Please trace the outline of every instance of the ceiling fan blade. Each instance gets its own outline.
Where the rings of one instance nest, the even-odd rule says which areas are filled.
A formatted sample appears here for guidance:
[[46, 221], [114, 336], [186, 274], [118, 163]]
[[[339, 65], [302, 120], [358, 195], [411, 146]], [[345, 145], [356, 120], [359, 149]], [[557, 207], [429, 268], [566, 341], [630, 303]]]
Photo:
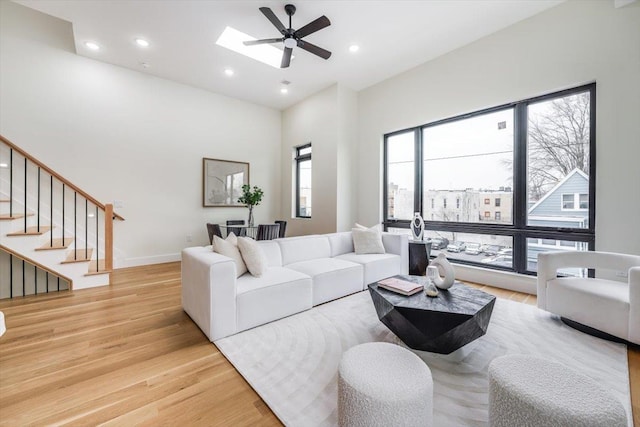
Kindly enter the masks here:
[[293, 48], [286, 48], [285, 46], [284, 53], [282, 59], [280, 68], [285, 68], [289, 67]]
[[274, 38], [270, 39], [266, 39], [247, 41], [242, 42], [245, 46], [249, 46], [263, 44], [281, 42], [285, 39], [283, 38]]
[[306, 36], [322, 29], [330, 25], [331, 21], [324, 15], [309, 23], [296, 31], [295, 30], [294, 36], [297, 38], [302, 38]]
[[285, 35], [287, 31], [285, 27], [282, 23], [273, 12], [270, 8], [266, 7], [260, 7], [259, 9], [267, 18], [279, 31], [281, 34]]
[[297, 40], [297, 46], [324, 59], [328, 59], [331, 55], [331, 52], [317, 46], [308, 42], [301, 40]]

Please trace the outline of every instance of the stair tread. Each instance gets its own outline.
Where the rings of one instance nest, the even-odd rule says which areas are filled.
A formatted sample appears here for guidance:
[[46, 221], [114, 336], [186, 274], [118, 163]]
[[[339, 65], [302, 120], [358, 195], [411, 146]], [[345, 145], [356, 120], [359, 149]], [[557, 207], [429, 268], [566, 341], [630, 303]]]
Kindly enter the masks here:
[[99, 259], [98, 262], [98, 271], [96, 271], [96, 260], [92, 260], [89, 265], [88, 270], [88, 271], [85, 275], [85, 276], [89, 276], [99, 274], [104, 274], [113, 272], [110, 270], [105, 270], [105, 260], [103, 259]]
[[48, 250], [52, 250], [67, 249], [68, 247], [74, 240], [72, 237], [64, 237], [64, 242], [62, 238], [55, 238], [47, 242], [42, 246], [35, 249], [37, 251]]
[[[20, 219], [25, 217], [24, 213], [16, 213], [12, 214], [4, 213], [5, 214], [0, 214], [0, 220], [9, 220]], [[35, 214], [31, 213], [28, 213], [27, 216], [32, 216]]]
[[26, 232], [24, 231], [20, 231], [9, 233], [8, 232], [7, 236], [15, 236], [36, 235], [40, 235], [44, 234], [50, 230], [51, 230], [51, 226], [44, 226], [40, 225], [40, 231], [38, 231], [38, 227], [36, 226], [28, 227]]
[[61, 262], [61, 264], [81, 262], [87, 262], [91, 261], [91, 257], [93, 252], [93, 248], [89, 248], [85, 254], [85, 249], [72, 250], [68, 252], [67, 256], [65, 260]]

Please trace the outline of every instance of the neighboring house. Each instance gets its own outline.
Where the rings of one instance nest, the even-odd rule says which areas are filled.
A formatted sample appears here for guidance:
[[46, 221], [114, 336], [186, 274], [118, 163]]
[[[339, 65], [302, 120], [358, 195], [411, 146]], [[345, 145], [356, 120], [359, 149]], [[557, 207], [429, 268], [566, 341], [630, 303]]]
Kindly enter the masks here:
[[[541, 198], [529, 208], [528, 224], [534, 226], [560, 227], [567, 228], [588, 228], [589, 200], [589, 177], [579, 169], [574, 169]], [[528, 257], [530, 262], [537, 262], [537, 253], [553, 250], [588, 250], [587, 242], [564, 241], [548, 239], [528, 239]]]

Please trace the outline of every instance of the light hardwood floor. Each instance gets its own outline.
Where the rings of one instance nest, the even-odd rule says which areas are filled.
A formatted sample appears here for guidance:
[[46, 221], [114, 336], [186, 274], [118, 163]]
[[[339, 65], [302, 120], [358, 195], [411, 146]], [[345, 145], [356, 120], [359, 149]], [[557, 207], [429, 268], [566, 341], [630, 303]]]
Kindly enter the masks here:
[[[281, 424], [266, 405], [181, 309], [179, 262], [114, 271], [112, 285], [108, 287], [0, 301], [0, 309], [6, 316], [7, 332], [0, 340], [0, 425], [12, 426], [56, 424], [85, 425], [146, 425], [269, 426]], [[640, 350], [635, 347], [628, 352], [636, 426], [640, 426]], [[499, 297], [535, 305], [535, 296], [471, 284]]]

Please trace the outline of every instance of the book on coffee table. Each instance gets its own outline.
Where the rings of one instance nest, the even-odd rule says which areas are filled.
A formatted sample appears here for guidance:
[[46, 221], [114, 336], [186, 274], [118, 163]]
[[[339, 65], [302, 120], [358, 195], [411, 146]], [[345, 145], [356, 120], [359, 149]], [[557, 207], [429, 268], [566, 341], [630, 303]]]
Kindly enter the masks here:
[[379, 287], [398, 293], [404, 295], [409, 296], [421, 291], [423, 289], [423, 285], [400, 279], [391, 277], [393, 278], [384, 279], [377, 282]]

